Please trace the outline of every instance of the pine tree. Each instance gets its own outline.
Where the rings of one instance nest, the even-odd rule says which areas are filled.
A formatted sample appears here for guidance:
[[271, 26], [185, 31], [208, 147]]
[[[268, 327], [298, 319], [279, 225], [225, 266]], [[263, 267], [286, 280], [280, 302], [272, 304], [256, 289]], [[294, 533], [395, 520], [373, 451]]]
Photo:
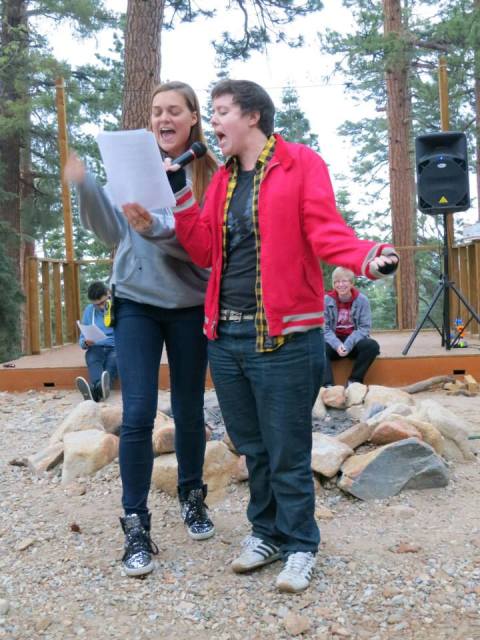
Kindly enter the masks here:
[[290, 86], [282, 90], [281, 107], [276, 113], [275, 124], [278, 131], [286, 140], [305, 144], [318, 151], [320, 151], [318, 140], [318, 135], [311, 132], [309, 121], [300, 107], [298, 93], [294, 87]]

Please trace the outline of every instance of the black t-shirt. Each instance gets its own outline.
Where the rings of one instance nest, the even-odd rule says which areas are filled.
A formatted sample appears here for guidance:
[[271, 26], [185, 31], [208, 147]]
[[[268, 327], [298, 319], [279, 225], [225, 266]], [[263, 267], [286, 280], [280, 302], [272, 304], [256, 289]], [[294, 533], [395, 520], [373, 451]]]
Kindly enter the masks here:
[[255, 170], [249, 171], [239, 171], [237, 183], [230, 202], [227, 217], [227, 264], [222, 277], [220, 297], [220, 308], [250, 313], [254, 313], [256, 309], [255, 285], [256, 277], [256, 246], [252, 215], [252, 207], [253, 185]]

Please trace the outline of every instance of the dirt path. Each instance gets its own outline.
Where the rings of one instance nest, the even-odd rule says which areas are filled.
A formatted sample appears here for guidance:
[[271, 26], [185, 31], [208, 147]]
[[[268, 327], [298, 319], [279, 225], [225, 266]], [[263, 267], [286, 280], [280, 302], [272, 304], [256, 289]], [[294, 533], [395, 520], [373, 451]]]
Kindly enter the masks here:
[[[321, 639], [480, 640], [480, 464], [451, 466], [451, 483], [444, 489], [405, 492], [391, 499], [366, 503], [347, 497], [330, 483], [318, 494], [317, 503], [333, 516], [320, 521], [323, 539], [315, 581], [308, 591], [295, 597], [277, 593], [273, 582], [281, 566], [277, 563], [249, 576], [237, 576], [227, 568], [248, 528], [245, 516], [247, 493], [245, 485], [232, 485], [223, 500], [210, 508], [218, 533], [213, 539], [199, 543], [189, 540], [179, 519], [177, 501], [158, 493], [152, 493], [153, 537], [160, 549], [156, 571], [144, 581], [123, 577], [118, 561], [122, 553], [122, 535], [118, 525], [120, 490], [117, 463], [66, 492], [57, 478], [34, 478], [26, 468], [9, 465], [10, 460], [24, 457], [44, 446], [54, 427], [79, 399], [73, 392], [23, 394], [0, 393], [0, 425], [3, 443], [0, 456], [0, 638], [60, 640], [78, 638], [88, 639], [263, 640], [290, 638], [295, 631], [294, 623], [310, 627], [301, 637]], [[480, 399], [427, 394], [469, 419], [480, 433]], [[397, 553], [400, 543], [408, 543], [409, 553]]]

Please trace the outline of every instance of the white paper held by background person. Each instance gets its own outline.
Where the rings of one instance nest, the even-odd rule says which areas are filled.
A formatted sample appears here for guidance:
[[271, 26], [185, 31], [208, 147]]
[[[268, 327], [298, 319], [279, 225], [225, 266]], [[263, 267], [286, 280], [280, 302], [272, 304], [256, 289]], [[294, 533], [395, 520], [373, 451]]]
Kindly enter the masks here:
[[77, 324], [85, 340], [90, 341], [95, 343], [107, 338], [106, 334], [94, 324], [90, 324], [86, 325], [81, 323], [77, 319]]

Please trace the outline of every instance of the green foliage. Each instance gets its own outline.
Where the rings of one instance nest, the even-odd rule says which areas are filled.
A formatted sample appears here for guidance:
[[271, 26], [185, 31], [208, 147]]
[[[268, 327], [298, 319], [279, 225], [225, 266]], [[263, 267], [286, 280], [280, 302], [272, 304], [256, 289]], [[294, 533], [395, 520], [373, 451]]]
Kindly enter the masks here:
[[[21, 351], [20, 321], [21, 315], [21, 308], [23, 301], [23, 296], [17, 280], [14, 266], [11, 259], [7, 255], [6, 250], [0, 251], [0, 289], [2, 293], [0, 297], [0, 362], [4, 362], [19, 356]], [[9, 244], [15, 240], [6, 225], [0, 222], [0, 247], [6, 249]]]
[[275, 123], [275, 128], [286, 140], [304, 144], [320, 152], [318, 140], [318, 135], [310, 132], [310, 124], [299, 104], [298, 92], [291, 86], [284, 89], [282, 93], [282, 107], [276, 112]]

